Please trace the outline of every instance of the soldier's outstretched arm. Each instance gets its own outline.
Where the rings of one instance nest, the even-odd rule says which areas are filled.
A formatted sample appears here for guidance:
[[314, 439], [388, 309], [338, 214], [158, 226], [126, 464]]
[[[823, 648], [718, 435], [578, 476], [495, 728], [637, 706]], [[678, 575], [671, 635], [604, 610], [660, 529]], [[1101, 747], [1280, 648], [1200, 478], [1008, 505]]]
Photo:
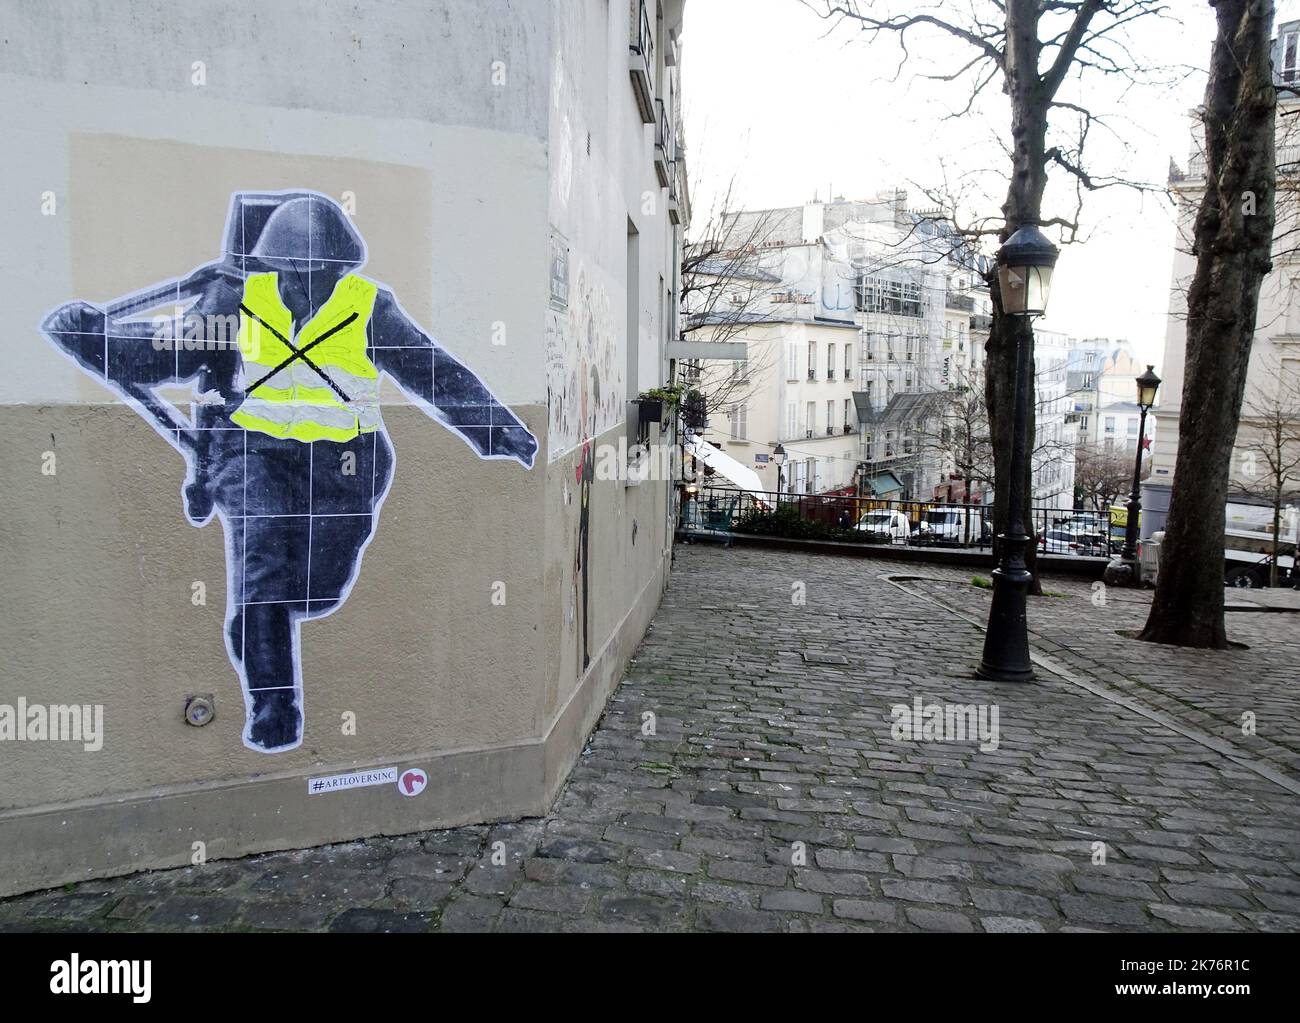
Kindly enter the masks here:
[[434, 418], [458, 434], [484, 458], [512, 458], [531, 469], [539, 446], [536, 439], [521, 420], [495, 397], [474, 372], [439, 346], [407, 316], [391, 293], [381, 288], [377, 293], [371, 323], [371, 356], [377, 367], [387, 373]]
[[104, 310], [80, 301], [66, 304], [53, 312], [40, 326], [51, 340], [92, 374], [120, 387], [151, 386], [176, 378], [176, 358], [171, 344], [161, 345], [153, 342], [158, 329], [154, 324], [143, 322], [112, 323], [110, 330]]

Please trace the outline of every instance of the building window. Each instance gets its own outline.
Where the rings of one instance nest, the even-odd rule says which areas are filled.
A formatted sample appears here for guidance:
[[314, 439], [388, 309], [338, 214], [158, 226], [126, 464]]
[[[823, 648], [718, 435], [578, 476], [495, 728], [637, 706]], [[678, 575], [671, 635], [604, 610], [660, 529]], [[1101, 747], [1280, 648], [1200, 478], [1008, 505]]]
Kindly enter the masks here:
[[797, 403], [791, 402], [787, 404], [787, 424], [786, 437], [791, 439], [797, 437], [798, 430], [797, 419]]
[[853, 422], [853, 404], [851, 399], [845, 399], [843, 403], [844, 413], [844, 425], [849, 428]]
[[1283, 34], [1280, 41], [1280, 54], [1281, 62], [1280, 73], [1282, 81], [1288, 83], [1295, 82], [1298, 76], [1297, 64], [1298, 50], [1300, 46], [1300, 32], [1293, 32]]
[[836, 402], [832, 399], [827, 401], [826, 406], [826, 432], [829, 434], [834, 432], [835, 406]]
[[799, 376], [798, 369], [798, 350], [796, 345], [792, 343], [788, 347], [788, 363], [787, 380], [792, 381], [797, 380]]
[[1106, 416], [1104, 423], [1104, 429], [1106, 434], [1113, 435], [1116, 429], [1116, 420], [1114, 416]]
[[733, 371], [732, 375], [734, 380], [742, 381], [748, 379], [748, 359], [743, 359], [733, 362]]
[[846, 380], [850, 379], [851, 373], [851, 356], [852, 346], [847, 343], [844, 347], [844, 377]]
[[831, 342], [827, 347], [826, 361], [827, 379], [834, 379], [836, 363], [835, 358], [835, 345]]
[[815, 402], [809, 401], [806, 406], [806, 436], [812, 436], [816, 428], [815, 421], [816, 417], [815, 412], [816, 407]]
[[808, 365], [807, 363], [808, 377], [811, 380], [815, 379], [816, 369], [816, 344], [810, 341], [807, 347]]
[[731, 424], [731, 439], [736, 440], [743, 440], [747, 439], [747, 407], [742, 407], [732, 410], [729, 416]]
[[862, 275], [855, 289], [855, 306], [858, 311], [886, 313], [920, 318], [923, 314], [921, 288], [919, 283], [890, 280], [868, 275]]

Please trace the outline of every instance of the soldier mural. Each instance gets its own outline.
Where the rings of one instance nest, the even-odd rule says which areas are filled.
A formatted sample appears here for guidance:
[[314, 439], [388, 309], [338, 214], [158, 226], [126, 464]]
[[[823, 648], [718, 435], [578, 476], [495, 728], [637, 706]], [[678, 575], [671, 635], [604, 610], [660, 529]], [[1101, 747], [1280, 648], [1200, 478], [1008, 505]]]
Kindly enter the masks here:
[[[421, 331], [386, 288], [356, 273], [366, 260], [366, 246], [339, 205], [316, 192], [235, 193], [227, 223], [223, 257], [186, 276], [99, 307], [81, 301], [62, 306], [41, 325], [46, 336], [91, 375], [120, 393], [189, 463], [182, 494], [189, 522], [202, 528], [216, 515], [224, 527], [228, 580], [225, 643], [243, 690], [247, 718], [242, 741], [251, 749], [275, 753], [300, 745], [304, 726], [299, 623], [332, 614], [349, 595], [393, 476], [394, 456], [382, 419], [379, 398], [380, 374], [387, 374], [428, 416], [459, 435], [482, 459], [512, 459], [531, 470], [538, 447], [536, 439], [473, 372]], [[190, 384], [199, 397], [189, 422], [153, 392], [163, 384]], [[185, 309], [183, 317], [141, 317], [165, 305]]]

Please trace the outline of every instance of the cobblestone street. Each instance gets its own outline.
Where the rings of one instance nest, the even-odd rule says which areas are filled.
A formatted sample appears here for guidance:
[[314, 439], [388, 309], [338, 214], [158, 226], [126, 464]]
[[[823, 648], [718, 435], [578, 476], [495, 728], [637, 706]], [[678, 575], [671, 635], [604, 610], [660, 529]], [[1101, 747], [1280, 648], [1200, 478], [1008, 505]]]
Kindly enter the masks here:
[[[1149, 595], [1111, 592], [1101, 607], [1088, 583], [1051, 578], [1029, 609], [1039, 677], [1032, 685], [995, 684], [973, 679], [989, 594], [956, 569], [767, 551], [679, 546], [669, 589], [653, 626], [550, 815], [543, 819], [374, 840], [81, 884], [0, 902], [0, 928], [7, 930], [676, 930], [815, 931], [1300, 930], [1300, 701], [1294, 684], [1300, 657], [1300, 613], [1230, 613], [1229, 635], [1250, 649], [1219, 653], [1153, 647], [1118, 634], [1142, 626]], [[998, 742], [894, 739], [892, 706], [925, 703], [997, 706]], [[492, 864], [498, 841], [506, 862]]]

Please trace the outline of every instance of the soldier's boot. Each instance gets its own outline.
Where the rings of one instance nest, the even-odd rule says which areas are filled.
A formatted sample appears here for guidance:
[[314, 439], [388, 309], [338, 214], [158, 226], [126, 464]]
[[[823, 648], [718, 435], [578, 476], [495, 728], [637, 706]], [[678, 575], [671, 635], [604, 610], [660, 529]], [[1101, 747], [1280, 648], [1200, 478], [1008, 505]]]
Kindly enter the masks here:
[[248, 742], [264, 751], [271, 752], [296, 746], [301, 741], [302, 721], [299, 691], [293, 688], [251, 690], [251, 705], [246, 726]]

